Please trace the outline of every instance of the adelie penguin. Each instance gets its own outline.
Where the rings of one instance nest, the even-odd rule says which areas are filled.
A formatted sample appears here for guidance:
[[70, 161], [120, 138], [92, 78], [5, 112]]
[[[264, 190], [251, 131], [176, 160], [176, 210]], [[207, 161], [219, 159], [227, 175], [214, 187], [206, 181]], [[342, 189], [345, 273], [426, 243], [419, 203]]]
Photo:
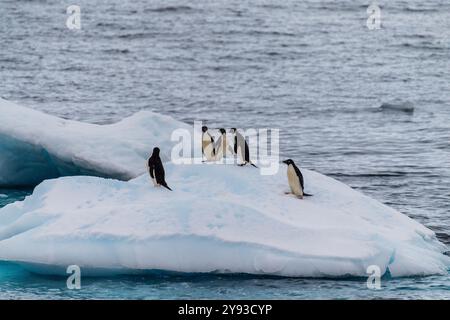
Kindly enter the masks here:
[[202, 152], [206, 159], [206, 161], [214, 161], [215, 159], [215, 154], [216, 154], [214, 146], [214, 138], [210, 135], [208, 131], [208, 127], [204, 126], [202, 128]]
[[161, 150], [157, 147], [155, 147], [151, 156], [148, 160], [148, 169], [150, 176], [153, 180], [154, 186], [162, 186], [172, 191], [172, 190], [167, 184], [165, 180], [165, 171], [161, 160], [159, 155]]
[[254, 167], [257, 168], [257, 166], [252, 163], [250, 159], [250, 156], [249, 147], [246, 140], [245, 139], [236, 129], [237, 128], [233, 128], [229, 131], [234, 135], [234, 150], [233, 148], [234, 153], [238, 155], [241, 161], [240, 167], [241, 166], [243, 166], [249, 163], [250, 164]]
[[219, 131], [221, 135], [217, 140], [216, 145], [215, 143], [216, 158], [215, 156], [216, 161], [219, 161], [229, 153], [233, 154], [233, 150], [232, 149], [228, 143], [226, 134], [226, 130], [220, 127]]
[[304, 181], [303, 176], [299, 168], [297, 167], [292, 159], [288, 159], [283, 161], [283, 163], [287, 164], [287, 172], [288, 182], [292, 193], [301, 199], [305, 196], [313, 196], [304, 192]]

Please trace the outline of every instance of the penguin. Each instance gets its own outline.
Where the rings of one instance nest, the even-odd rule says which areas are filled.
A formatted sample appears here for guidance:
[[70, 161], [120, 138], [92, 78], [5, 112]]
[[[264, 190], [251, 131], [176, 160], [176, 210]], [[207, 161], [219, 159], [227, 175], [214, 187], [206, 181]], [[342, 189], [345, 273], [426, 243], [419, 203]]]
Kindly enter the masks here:
[[158, 186], [163, 186], [169, 190], [172, 191], [172, 190], [167, 184], [165, 180], [165, 171], [161, 160], [159, 155], [160, 151], [159, 147], [155, 147], [152, 154], [147, 163], [150, 176], [152, 179], [155, 187]]
[[292, 193], [301, 199], [305, 196], [313, 196], [304, 192], [304, 181], [303, 176], [299, 168], [297, 167], [292, 159], [288, 159], [283, 161], [283, 163], [287, 164], [287, 172], [288, 182]]
[[214, 161], [215, 157], [216, 151], [214, 147], [214, 138], [210, 135], [208, 131], [208, 127], [204, 126], [202, 128], [203, 135], [202, 133], [202, 152], [206, 159], [206, 161]]
[[216, 142], [215, 146], [216, 160], [216, 161], [220, 161], [225, 156], [229, 153], [233, 154], [233, 151], [231, 147], [228, 143], [226, 134], [226, 130], [220, 127], [219, 131], [221, 135]]
[[250, 159], [249, 147], [246, 140], [245, 139], [236, 129], [237, 128], [231, 128], [230, 132], [234, 135], [234, 150], [233, 148], [234, 153], [238, 155], [242, 163], [241, 162], [240, 166], [244, 166], [248, 163], [252, 165], [253, 167], [257, 168], [257, 166], [252, 163]]

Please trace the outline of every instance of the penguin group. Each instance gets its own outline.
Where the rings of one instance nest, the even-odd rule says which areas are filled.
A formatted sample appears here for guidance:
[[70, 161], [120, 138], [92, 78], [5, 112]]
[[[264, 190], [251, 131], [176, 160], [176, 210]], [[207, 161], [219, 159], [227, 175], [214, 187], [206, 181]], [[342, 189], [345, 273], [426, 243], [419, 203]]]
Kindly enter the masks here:
[[204, 126], [202, 128], [202, 153], [207, 161], [219, 161], [223, 159], [228, 152], [239, 157], [240, 162], [239, 166], [243, 166], [249, 164], [256, 167], [250, 160], [250, 156], [249, 147], [247, 142], [243, 136], [238, 132], [236, 128], [232, 128], [230, 132], [233, 136], [233, 148], [231, 148], [227, 141], [226, 129], [219, 128], [220, 136], [216, 143], [213, 137], [208, 131], [208, 127]]
[[[229, 153], [239, 156], [240, 162], [239, 167], [249, 164], [256, 168], [258, 167], [250, 161], [249, 145], [242, 134], [238, 132], [236, 128], [229, 130], [233, 137], [233, 148], [228, 144], [226, 130], [222, 128], [219, 128], [220, 136], [216, 142], [214, 138], [208, 131], [208, 126], [202, 126], [202, 153], [207, 161], [220, 161]], [[304, 192], [304, 179], [301, 172], [292, 159], [281, 161], [287, 165], [287, 173], [288, 183], [291, 191], [285, 194], [292, 194], [300, 199], [306, 196], [313, 196]], [[147, 166], [149, 174], [153, 182], [155, 187], [162, 186], [171, 191], [172, 191], [165, 180], [165, 171], [160, 156], [160, 149], [156, 146], [147, 162]]]

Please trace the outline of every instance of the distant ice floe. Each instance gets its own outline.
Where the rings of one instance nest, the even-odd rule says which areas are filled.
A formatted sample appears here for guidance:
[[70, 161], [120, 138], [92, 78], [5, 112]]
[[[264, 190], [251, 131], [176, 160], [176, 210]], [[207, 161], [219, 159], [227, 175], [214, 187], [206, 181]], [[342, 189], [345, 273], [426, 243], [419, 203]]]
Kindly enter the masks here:
[[307, 192], [315, 195], [301, 200], [283, 193], [288, 190], [286, 175], [284, 169], [274, 176], [263, 176], [253, 167], [202, 164], [192, 165], [177, 165], [166, 163], [167, 181], [174, 191], [154, 187], [146, 174], [128, 182], [94, 177], [65, 177], [45, 181], [35, 188], [34, 193], [23, 201], [10, 204], [0, 210], [0, 260], [16, 262], [35, 272], [64, 275], [68, 265], [79, 265], [84, 275], [97, 275], [115, 273], [133, 273], [151, 270], [162, 270], [178, 272], [235, 273], [303, 277], [322, 277], [367, 276], [366, 271], [370, 265], [378, 266], [383, 274], [389, 273], [392, 277], [446, 273], [450, 262], [448, 257], [442, 254], [447, 247], [439, 242], [432, 231], [417, 222], [329, 177], [303, 169]]
[[34, 186], [46, 179], [71, 175], [89, 175], [115, 178], [125, 180], [133, 178], [144, 172], [146, 167], [145, 162], [155, 145], [165, 146], [161, 149], [163, 159], [169, 159], [171, 149], [175, 142], [171, 142], [171, 132], [176, 129], [190, 127], [186, 124], [170, 117], [146, 111], [142, 111], [117, 123], [108, 125], [99, 125], [66, 120], [31, 109], [19, 106], [0, 98], [0, 186]]
[[411, 114], [414, 113], [414, 106], [411, 102], [407, 102], [395, 101], [394, 102], [390, 102], [382, 103], [380, 107], [378, 108], [382, 111], [389, 112], [399, 112]]

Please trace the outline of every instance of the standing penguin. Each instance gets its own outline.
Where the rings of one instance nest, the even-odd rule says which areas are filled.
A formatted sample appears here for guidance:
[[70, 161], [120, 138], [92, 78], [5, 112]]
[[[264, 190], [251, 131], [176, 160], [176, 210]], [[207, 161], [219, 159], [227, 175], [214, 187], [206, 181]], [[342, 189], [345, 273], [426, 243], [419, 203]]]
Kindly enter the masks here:
[[288, 182], [292, 193], [301, 199], [305, 196], [311, 196], [310, 194], [304, 193], [304, 181], [303, 176], [301, 172], [292, 159], [287, 159], [282, 162], [288, 165], [287, 172]]
[[216, 161], [220, 161], [223, 157], [227, 155], [227, 152], [233, 154], [233, 150], [232, 149], [229, 145], [227, 140], [226, 131], [225, 129], [221, 128], [220, 127], [219, 131], [221, 135], [218, 139], [215, 145], [216, 158]]
[[242, 163], [241, 162], [240, 166], [244, 166], [248, 163], [257, 168], [257, 166], [252, 163], [250, 159], [250, 156], [249, 147], [246, 140], [245, 139], [236, 129], [237, 128], [233, 128], [229, 131], [234, 135], [234, 153], [238, 155]]
[[209, 133], [208, 131], [208, 127], [204, 126], [202, 128], [203, 135], [202, 133], [202, 152], [204, 155], [207, 161], [213, 161], [215, 160], [215, 156], [214, 139]]
[[165, 180], [165, 171], [161, 160], [159, 155], [160, 151], [159, 147], [155, 147], [151, 156], [148, 160], [148, 163], [147, 163], [150, 176], [153, 180], [154, 186], [163, 186], [168, 189], [172, 191], [172, 190], [167, 184]]

